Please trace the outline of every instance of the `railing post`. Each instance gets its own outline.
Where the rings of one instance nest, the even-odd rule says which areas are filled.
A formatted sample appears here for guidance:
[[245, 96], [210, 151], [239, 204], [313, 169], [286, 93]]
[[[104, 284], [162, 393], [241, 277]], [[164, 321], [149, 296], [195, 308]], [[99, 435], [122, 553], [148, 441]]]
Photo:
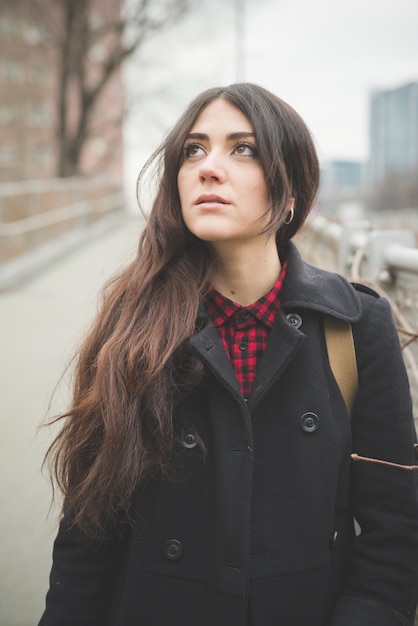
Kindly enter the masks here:
[[371, 225], [369, 221], [365, 220], [350, 222], [344, 222], [342, 226], [341, 235], [339, 242], [338, 266], [335, 270], [346, 276], [352, 265], [355, 253], [356, 241], [363, 241], [367, 239], [371, 231]]

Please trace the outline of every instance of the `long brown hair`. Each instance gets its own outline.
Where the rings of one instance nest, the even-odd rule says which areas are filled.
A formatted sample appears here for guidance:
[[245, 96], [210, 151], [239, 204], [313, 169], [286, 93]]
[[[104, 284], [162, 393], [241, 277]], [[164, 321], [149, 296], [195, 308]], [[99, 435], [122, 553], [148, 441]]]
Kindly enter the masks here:
[[[117, 520], [130, 518], [132, 496], [139, 485], [149, 478], [167, 471], [174, 434], [173, 407], [183, 392], [199, 379], [201, 367], [188, 351], [187, 339], [194, 334], [199, 305], [206, 286], [210, 260], [208, 248], [187, 230], [183, 222], [177, 186], [177, 176], [183, 157], [185, 139], [199, 113], [212, 101], [222, 97], [236, 106], [247, 116], [254, 129], [259, 159], [264, 171], [271, 204], [270, 232], [276, 234], [279, 246], [284, 246], [304, 222], [316, 195], [319, 175], [318, 161], [311, 136], [302, 119], [290, 106], [263, 88], [247, 83], [206, 90], [193, 101], [140, 174], [139, 189], [151, 166], [157, 166], [159, 172], [157, 192], [146, 226], [142, 233], [136, 259], [106, 286], [100, 311], [79, 352], [76, 364], [72, 402], [67, 412], [57, 419], [65, 418], [62, 428], [47, 453], [53, 476], [64, 495], [64, 510], [70, 510], [73, 522], [89, 535], [99, 536]], [[291, 197], [295, 198], [295, 215], [291, 224], [284, 224]]]

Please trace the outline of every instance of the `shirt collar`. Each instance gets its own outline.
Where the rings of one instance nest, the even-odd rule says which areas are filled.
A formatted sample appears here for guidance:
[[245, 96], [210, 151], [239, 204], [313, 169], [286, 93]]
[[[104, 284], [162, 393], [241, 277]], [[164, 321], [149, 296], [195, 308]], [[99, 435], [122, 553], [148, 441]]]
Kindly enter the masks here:
[[248, 313], [260, 321], [267, 326], [271, 328], [274, 322], [277, 313], [280, 307], [280, 297], [284, 281], [286, 275], [287, 263], [285, 262], [282, 267], [279, 278], [267, 294], [248, 306], [243, 306], [226, 297], [211, 286], [208, 290], [205, 299], [205, 306], [214, 326], [220, 326], [226, 323], [231, 317]]

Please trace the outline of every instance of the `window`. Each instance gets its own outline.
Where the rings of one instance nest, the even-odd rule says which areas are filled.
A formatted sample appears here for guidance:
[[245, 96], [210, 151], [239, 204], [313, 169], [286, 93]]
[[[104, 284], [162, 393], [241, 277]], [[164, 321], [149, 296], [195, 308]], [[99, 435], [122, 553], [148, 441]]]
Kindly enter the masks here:
[[3, 125], [12, 125], [10, 124], [21, 122], [23, 115], [23, 108], [21, 104], [15, 103], [0, 103], [0, 124]]
[[15, 20], [9, 17], [2, 16], [4, 17], [0, 17], [0, 38], [4, 39], [13, 40], [17, 38], [20, 34], [19, 23]]
[[40, 44], [44, 39], [44, 35], [42, 31], [38, 25], [31, 23], [33, 24], [27, 24], [25, 30], [25, 39], [28, 44], [34, 46]]
[[52, 162], [52, 152], [49, 146], [45, 144], [39, 144], [34, 147], [32, 153], [32, 157], [34, 162], [38, 165], [45, 167], [50, 166]]
[[12, 166], [17, 162], [18, 158], [17, 151], [14, 145], [8, 144], [2, 144], [0, 147], [0, 162], [2, 166]]
[[49, 84], [51, 77], [51, 71], [47, 66], [43, 65], [36, 65], [29, 69], [27, 74], [28, 80], [33, 84], [42, 85]]
[[36, 127], [43, 127], [48, 126], [51, 118], [51, 108], [49, 104], [42, 102], [33, 104], [29, 109], [27, 121], [29, 126]]
[[21, 84], [24, 79], [24, 71], [23, 67], [19, 62], [12, 60], [0, 60], [0, 78], [1, 82], [9, 84]]

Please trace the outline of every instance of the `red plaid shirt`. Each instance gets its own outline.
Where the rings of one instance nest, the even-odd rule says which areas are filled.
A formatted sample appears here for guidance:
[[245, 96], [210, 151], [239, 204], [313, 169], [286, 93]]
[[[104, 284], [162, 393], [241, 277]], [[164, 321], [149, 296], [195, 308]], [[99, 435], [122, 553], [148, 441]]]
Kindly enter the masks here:
[[208, 291], [205, 301], [206, 308], [214, 326], [218, 330], [224, 346], [234, 368], [237, 379], [244, 397], [248, 397], [256, 374], [257, 365], [265, 348], [270, 330], [280, 307], [280, 296], [286, 272], [286, 264], [285, 262], [278, 280], [269, 292], [251, 305], [244, 307], [222, 295], [212, 287]]

